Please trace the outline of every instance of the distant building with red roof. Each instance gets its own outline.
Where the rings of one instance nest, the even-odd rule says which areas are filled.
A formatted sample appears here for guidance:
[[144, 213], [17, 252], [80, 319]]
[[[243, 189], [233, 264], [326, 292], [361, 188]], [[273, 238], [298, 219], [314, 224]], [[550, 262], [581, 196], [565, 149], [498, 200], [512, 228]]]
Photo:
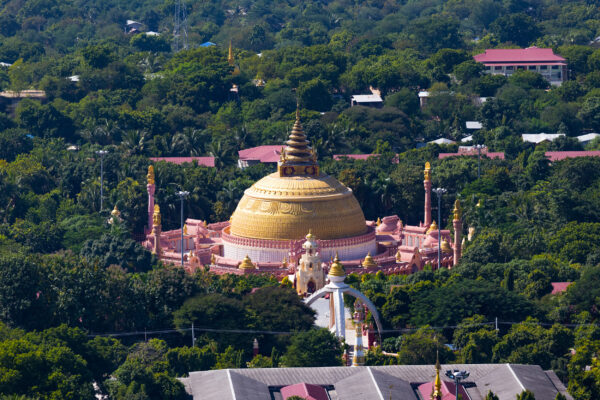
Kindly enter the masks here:
[[497, 74], [501, 74], [508, 77], [518, 70], [527, 70], [539, 73], [553, 85], [561, 85], [567, 78], [567, 63], [565, 58], [555, 54], [551, 48], [539, 48], [535, 46], [523, 49], [486, 49], [484, 53], [473, 56], [476, 61], [484, 64], [486, 73]]
[[337, 155], [333, 155], [333, 159], [337, 161], [344, 159], [342, 158], [347, 158], [355, 160], [366, 160], [372, 157], [378, 157], [381, 155], [377, 154], [335, 154]]
[[197, 162], [198, 165], [209, 167], [215, 167], [215, 161], [214, 157], [150, 157], [150, 161], [151, 160], [155, 162], [162, 161], [179, 165], [185, 163], [190, 163]]
[[264, 145], [238, 151], [239, 160], [238, 158], [238, 168], [245, 168], [249, 166], [261, 163], [276, 163], [280, 160], [282, 145]]
[[545, 153], [545, 155], [551, 162], [563, 160], [567, 158], [588, 157], [600, 157], [600, 151], [550, 151]]
[[298, 396], [304, 399], [309, 400], [329, 400], [330, 398], [326, 390], [322, 386], [304, 383], [299, 383], [297, 384], [291, 385], [283, 387], [280, 391], [281, 397], [285, 400], [293, 396]]
[[[439, 153], [438, 159], [442, 159], [450, 157], [465, 156], [477, 156], [479, 151], [473, 146], [459, 146], [458, 153]], [[505, 156], [503, 152], [488, 152], [487, 147], [483, 147], [480, 154], [491, 159], [500, 159], [504, 160]]]
[[565, 292], [567, 289], [572, 283], [573, 282], [551, 282], [552, 287], [553, 289], [551, 293], [553, 295]]

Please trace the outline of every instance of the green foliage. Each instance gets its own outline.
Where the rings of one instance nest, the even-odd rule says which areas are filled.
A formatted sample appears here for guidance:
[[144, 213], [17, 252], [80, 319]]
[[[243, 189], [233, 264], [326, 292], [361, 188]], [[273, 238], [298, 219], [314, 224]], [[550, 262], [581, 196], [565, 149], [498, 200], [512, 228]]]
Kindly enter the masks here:
[[101, 267], [106, 268], [112, 265], [117, 265], [127, 270], [132, 271], [140, 272], [149, 270], [155, 262], [155, 257], [147, 250], [143, 248], [133, 240], [126, 237], [110, 234], [105, 234], [100, 238], [95, 240], [91, 239], [85, 242], [81, 250], [81, 256], [90, 262], [98, 262]]
[[527, 390], [524, 390], [524, 391], [517, 395], [517, 400], [535, 400], [535, 396], [534, 395], [531, 391]]
[[294, 334], [291, 338], [291, 343], [281, 361], [286, 367], [310, 367], [333, 366], [340, 366], [342, 362], [341, 358], [342, 352], [341, 345], [337, 338], [330, 333], [326, 328], [318, 329]]

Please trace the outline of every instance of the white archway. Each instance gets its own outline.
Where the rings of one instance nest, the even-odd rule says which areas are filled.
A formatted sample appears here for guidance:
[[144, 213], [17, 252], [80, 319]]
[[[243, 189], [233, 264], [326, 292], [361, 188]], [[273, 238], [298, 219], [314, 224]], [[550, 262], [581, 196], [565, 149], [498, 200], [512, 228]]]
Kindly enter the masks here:
[[[342, 310], [335, 310], [336, 316], [336, 332], [338, 336], [345, 337], [345, 322], [343, 317], [344, 313], [344, 306], [343, 297], [341, 294], [346, 293], [362, 301], [367, 307], [371, 313], [375, 321], [379, 336], [381, 342], [381, 338], [382, 328], [378, 312], [374, 304], [362, 293], [344, 283], [340, 284], [330, 283], [316, 292], [304, 301], [308, 307], [317, 300], [329, 294], [336, 296], [336, 292], [340, 295], [335, 297], [340, 298], [340, 302], [339, 306]], [[334, 306], [337, 306], [338, 301], [334, 302]], [[340, 319], [338, 314], [342, 316]]]

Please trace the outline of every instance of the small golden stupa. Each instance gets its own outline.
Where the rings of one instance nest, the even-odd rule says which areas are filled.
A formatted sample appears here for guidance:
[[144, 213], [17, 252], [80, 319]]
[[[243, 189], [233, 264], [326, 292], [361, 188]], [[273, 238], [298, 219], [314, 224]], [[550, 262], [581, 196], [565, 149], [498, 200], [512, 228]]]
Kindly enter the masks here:
[[362, 263], [363, 268], [367, 269], [369, 268], [373, 268], [377, 267], [377, 264], [372, 257], [370, 251], [365, 258]]
[[253, 269], [257, 268], [255, 266], [252, 262], [248, 255], [246, 255], [242, 262], [240, 264], [238, 268], [243, 270], [248, 269]]
[[340, 261], [340, 260], [338, 255], [336, 251], [336, 255], [330, 268], [328, 275], [334, 276], [338, 277], [345, 276], [345, 272], [343, 266]]

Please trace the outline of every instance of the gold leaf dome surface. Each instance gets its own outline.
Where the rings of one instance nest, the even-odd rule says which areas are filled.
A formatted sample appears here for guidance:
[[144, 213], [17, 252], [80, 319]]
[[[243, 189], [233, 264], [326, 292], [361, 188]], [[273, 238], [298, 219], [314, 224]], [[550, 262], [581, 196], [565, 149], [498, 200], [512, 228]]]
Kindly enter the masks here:
[[283, 177], [277, 172], [263, 178], [246, 190], [231, 218], [231, 234], [240, 237], [277, 240], [301, 240], [310, 229], [312, 234], [322, 240], [328, 240], [356, 236], [366, 233], [367, 227], [363, 212], [351, 190], [332, 177], [319, 172], [318, 176], [295, 176]]

